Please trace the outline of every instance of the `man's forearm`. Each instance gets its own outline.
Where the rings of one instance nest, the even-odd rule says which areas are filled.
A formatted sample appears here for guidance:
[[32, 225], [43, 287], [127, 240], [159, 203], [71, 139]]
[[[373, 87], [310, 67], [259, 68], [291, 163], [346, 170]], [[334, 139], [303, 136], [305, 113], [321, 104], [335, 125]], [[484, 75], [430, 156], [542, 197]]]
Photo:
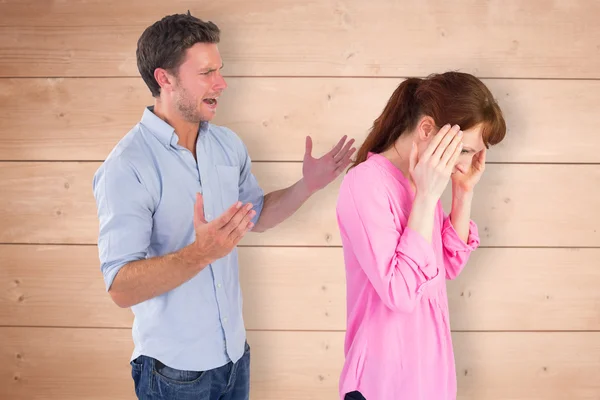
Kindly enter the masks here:
[[303, 178], [290, 187], [272, 192], [265, 195], [262, 211], [258, 220], [252, 232], [263, 232], [279, 224], [294, 214], [313, 193], [306, 187]]
[[120, 307], [127, 308], [162, 294], [175, 288], [192, 278], [205, 267], [210, 264], [210, 260], [204, 260], [194, 253], [194, 248], [190, 245], [176, 252], [161, 256], [131, 262], [120, 269], [110, 287], [109, 292], [114, 302]]
[[452, 225], [463, 242], [467, 243], [469, 233], [473, 192], [465, 192], [453, 187], [452, 198], [452, 207], [450, 217]]

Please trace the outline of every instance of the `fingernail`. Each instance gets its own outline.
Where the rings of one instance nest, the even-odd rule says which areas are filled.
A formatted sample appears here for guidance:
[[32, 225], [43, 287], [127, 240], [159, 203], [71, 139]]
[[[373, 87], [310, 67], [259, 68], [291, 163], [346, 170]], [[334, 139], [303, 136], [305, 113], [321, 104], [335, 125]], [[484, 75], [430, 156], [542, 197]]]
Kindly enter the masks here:
[[239, 209], [241, 207], [242, 203], [238, 201], [236, 204], [236, 208]]
[[463, 135], [463, 131], [461, 129], [458, 133], [459, 136], [462, 136]]
[[253, 205], [250, 203], [246, 206], [247, 210], [248, 210], [252, 209]]

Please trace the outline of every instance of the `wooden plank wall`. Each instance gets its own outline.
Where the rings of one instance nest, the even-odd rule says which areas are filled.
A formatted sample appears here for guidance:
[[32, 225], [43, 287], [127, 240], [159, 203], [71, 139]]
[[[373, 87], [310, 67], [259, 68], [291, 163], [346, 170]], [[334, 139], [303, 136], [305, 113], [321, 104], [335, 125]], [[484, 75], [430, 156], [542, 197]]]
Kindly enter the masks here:
[[[92, 174], [115, 143], [136, 122], [151, 99], [135, 67], [135, 42], [145, 26], [166, 14], [188, 11], [217, 23], [223, 30], [221, 49], [230, 88], [225, 93], [216, 122], [236, 130], [248, 145], [259, 181], [267, 191], [292, 182], [300, 176], [304, 135], [313, 134], [316, 153], [323, 153], [343, 133], [361, 140], [401, 78], [451, 70], [471, 71], [484, 79], [504, 108], [509, 128], [506, 141], [489, 153], [490, 165], [477, 193], [474, 214], [482, 233], [482, 248], [475, 253], [462, 277], [449, 285], [460, 400], [599, 400], [600, 388], [600, 214], [597, 210], [600, 194], [600, 32], [600, 2], [589, 0], [459, 0], [452, 3], [440, 0], [277, 0], [247, 1], [69, 0], [7, 0], [0, 2], [0, 288], [0, 399], [134, 399], [128, 361], [131, 350], [131, 312], [114, 306], [104, 291], [95, 244], [97, 225], [91, 187]], [[345, 322], [345, 287], [341, 248], [333, 209], [340, 180], [310, 200], [294, 217], [269, 234], [247, 236], [240, 249], [246, 320], [253, 352], [251, 399], [336, 399], [338, 376], [342, 365]]]

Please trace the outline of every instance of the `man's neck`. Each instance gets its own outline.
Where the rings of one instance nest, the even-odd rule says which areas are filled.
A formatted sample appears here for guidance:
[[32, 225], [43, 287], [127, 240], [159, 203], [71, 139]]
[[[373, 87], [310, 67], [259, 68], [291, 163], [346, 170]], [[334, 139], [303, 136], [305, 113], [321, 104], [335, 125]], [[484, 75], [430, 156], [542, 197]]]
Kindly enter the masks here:
[[180, 145], [188, 149], [196, 158], [196, 152], [195, 150], [199, 127], [199, 123], [190, 122], [182, 118], [180, 114], [171, 108], [166, 107], [165, 105], [156, 99], [154, 107], [154, 114], [166, 122], [173, 127], [179, 139], [179, 145]]

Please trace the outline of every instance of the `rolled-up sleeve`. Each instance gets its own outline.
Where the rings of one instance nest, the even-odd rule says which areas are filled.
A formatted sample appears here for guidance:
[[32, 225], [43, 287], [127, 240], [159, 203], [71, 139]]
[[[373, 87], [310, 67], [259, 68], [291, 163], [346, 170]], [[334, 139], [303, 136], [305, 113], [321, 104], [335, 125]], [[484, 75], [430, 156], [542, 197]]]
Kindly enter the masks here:
[[93, 180], [93, 191], [96, 202], [99, 225], [98, 248], [101, 271], [108, 291], [119, 270], [129, 262], [146, 258], [151, 239], [153, 220], [153, 204], [152, 197], [142, 183], [136, 170], [128, 161], [121, 158], [115, 158], [104, 163], [95, 174]]
[[257, 222], [263, 209], [264, 201], [264, 193], [252, 171], [252, 163], [246, 147], [240, 140], [239, 143], [240, 169], [239, 192], [239, 200], [243, 203], [249, 203], [253, 204], [253, 209], [256, 213], [252, 221], [255, 225]]
[[460, 238], [453, 225], [449, 216], [444, 213], [443, 216], [442, 239], [444, 254], [444, 261], [446, 273], [446, 279], [452, 280], [457, 278], [466, 265], [471, 253], [480, 246], [480, 239], [476, 223], [470, 219], [468, 237], [466, 243]]

